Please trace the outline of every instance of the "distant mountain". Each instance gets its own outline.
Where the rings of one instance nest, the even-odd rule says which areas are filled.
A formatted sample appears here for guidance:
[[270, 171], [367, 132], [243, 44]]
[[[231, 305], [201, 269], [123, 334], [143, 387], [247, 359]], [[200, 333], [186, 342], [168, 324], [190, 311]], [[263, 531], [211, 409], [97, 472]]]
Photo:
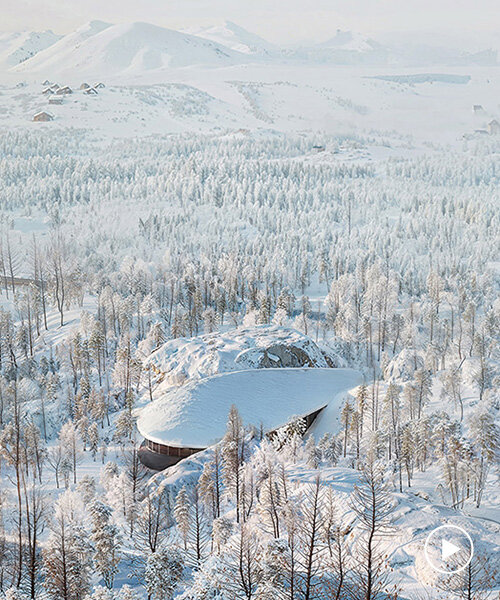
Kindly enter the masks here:
[[370, 52], [381, 49], [382, 45], [375, 41], [359, 33], [348, 31], [343, 31], [339, 29], [333, 37], [324, 42], [318, 44], [315, 48], [322, 48], [328, 50], [342, 50], [360, 52]]
[[29, 59], [41, 51], [49, 47], [58, 41], [62, 37], [50, 31], [40, 32], [28, 32], [0, 33], [0, 69], [7, 69], [25, 61]]
[[405, 44], [390, 48], [391, 57], [394, 57], [393, 64], [400, 64], [408, 66], [438, 65], [455, 66], [470, 66], [474, 65], [487, 66], [496, 66], [498, 63], [498, 52], [494, 49], [487, 49], [475, 52], [468, 52], [440, 46], [418, 45]]
[[146, 23], [137, 22], [129, 24], [111, 25], [105, 23], [93, 22], [66, 36], [51, 47], [39, 53], [31, 59], [16, 67], [12, 70], [26, 72], [40, 72], [48, 75], [59, 74], [83, 73], [95, 75], [116, 75], [122, 73], [134, 74], [166, 67], [179, 67], [193, 65], [222, 65], [240, 63], [243, 55], [219, 44], [197, 37]]
[[250, 32], [236, 24], [230, 21], [225, 21], [223, 24], [206, 27], [191, 28], [182, 31], [186, 33], [204, 38], [223, 45], [235, 51], [247, 54], [275, 54], [279, 53], [279, 48], [268, 42], [259, 36]]
[[376, 41], [361, 34], [348, 31], [337, 30], [336, 34], [331, 38], [326, 41], [313, 45], [300, 47], [288, 52], [289, 56], [296, 59], [319, 63], [348, 64], [381, 64], [386, 62], [387, 58], [387, 52], [384, 46]]
[[16, 73], [35, 73], [44, 78], [55, 78], [85, 75], [89, 77], [128, 75], [134, 76], [168, 67], [207, 66], [222, 66], [267, 61], [320, 65], [427, 66], [498, 65], [497, 38], [470, 41], [467, 45], [459, 46], [455, 40], [398, 35], [373, 39], [357, 32], [339, 30], [326, 41], [283, 50], [228, 20], [221, 25], [180, 31], [175, 31], [151, 24], [139, 22], [115, 25], [100, 21], [92, 21], [62, 37], [50, 31], [0, 34], [0, 71], [9, 70]]
[[493, 66], [498, 65], [497, 52], [499, 45], [493, 36], [486, 36], [482, 39], [475, 39], [469, 38], [455, 39], [451, 36], [422, 34], [418, 35], [409, 33], [405, 35], [401, 34], [395, 35], [386, 34], [380, 37], [380, 41], [387, 48], [391, 64], [410, 66], [442, 65], [447, 66], [470, 66], [474, 65]]
[[401, 66], [411, 66], [440, 65], [457, 66], [478, 65], [491, 66], [497, 64], [497, 49], [487, 49], [488, 40], [482, 44], [477, 43], [474, 48], [466, 49], [444, 40], [440, 43], [439, 39], [433, 38], [427, 38], [418, 39], [410, 35], [406, 38], [402, 33], [398, 36], [381, 36], [378, 41], [356, 32], [337, 30], [336, 34], [325, 42], [296, 48], [287, 52], [289, 57], [297, 60], [321, 64], [351, 64]]

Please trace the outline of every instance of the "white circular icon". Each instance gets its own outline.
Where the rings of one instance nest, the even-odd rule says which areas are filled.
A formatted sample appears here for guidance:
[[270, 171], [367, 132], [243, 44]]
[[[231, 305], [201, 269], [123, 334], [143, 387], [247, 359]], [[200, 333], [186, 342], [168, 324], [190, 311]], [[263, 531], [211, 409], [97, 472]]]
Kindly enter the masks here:
[[424, 551], [426, 559], [430, 566], [435, 570], [441, 573], [450, 574], [458, 573], [464, 570], [470, 563], [472, 559], [474, 551], [474, 546], [471, 536], [461, 527], [454, 525], [443, 525], [433, 530], [427, 537], [424, 547]]

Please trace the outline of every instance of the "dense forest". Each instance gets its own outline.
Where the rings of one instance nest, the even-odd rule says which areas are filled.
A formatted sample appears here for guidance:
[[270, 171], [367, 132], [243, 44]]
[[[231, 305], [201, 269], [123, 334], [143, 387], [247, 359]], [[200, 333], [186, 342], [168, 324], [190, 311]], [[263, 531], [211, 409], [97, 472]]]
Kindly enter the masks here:
[[[51, 597], [58, 600], [207, 599], [367, 600], [461, 598], [485, 600], [500, 576], [487, 535], [468, 568], [458, 576], [427, 581], [425, 570], [410, 573], [392, 555], [400, 531], [397, 524], [413, 501], [464, 517], [472, 510], [491, 510], [498, 501], [500, 378], [500, 203], [498, 139], [472, 140], [459, 149], [430, 147], [423, 153], [396, 136], [229, 135], [225, 136], [179, 135], [102, 143], [80, 130], [62, 130], [53, 133], [5, 132], [0, 138], [0, 475], [0, 592], [10, 600]], [[139, 462], [135, 418], [158, 382], [147, 357], [167, 341], [248, 326], [271, 325], [297, 329], [325, 350], [337, 366], [359, 369], [365, 382], [345, 397], [338, 428], [317, 441], [306, 434], [303, 419], [295, 418], [271, 437], [259, 430], [259, 423], [243, 423], [235, 408], [228, 416], [227, 434], [220, 443], [196, 456], [197, 469], [151, 474]], [[397, 147], [399, 158], [376, 159], [372, 149]], [[320, 142], [327, 150], [315, 155], [310, 149]]]

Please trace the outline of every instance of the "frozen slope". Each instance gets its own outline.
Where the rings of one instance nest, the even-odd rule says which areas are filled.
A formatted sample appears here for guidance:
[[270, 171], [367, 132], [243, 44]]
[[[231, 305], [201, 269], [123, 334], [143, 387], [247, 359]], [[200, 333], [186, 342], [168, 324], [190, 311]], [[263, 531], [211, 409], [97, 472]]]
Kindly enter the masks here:
[[26, 32], [4, 33], [0, 33], [0, 70], [5, 70], [24, 62], [57, 42], [62, 38], [49, 30], [42, 32]]
[[17, 71], [30, 72], [30, 71], [69, 75], [77, 73], [105, 76], [121, 74], [140, 74], [165, 67], [180, 67], [194, 65], [229, 65], [241, 62], [242, 55], [211, 41], [146, 23], [136, 22], [109, 26], [76, 42], [73, 34], [64, 38], [57, 44], [16, 68]]
[[336, 413], [340, 410], [339, 395], [359, 384], [360, 373], [350, 369], [258, 369], [223, 374], [188, 383], [180, 388], [172, 389], [157, 400], [150, 403], [140, 412], [137, 425], [141, 435], [157, 443], [194, 448], [204, 448], [215, 443], [222, 438], [226, 430], [227, 417], [232, 405], [236, 405], [245, 425], [262, 426], [266, 432], [284, 425], [294, 416], [305, 416], [334, 402]]

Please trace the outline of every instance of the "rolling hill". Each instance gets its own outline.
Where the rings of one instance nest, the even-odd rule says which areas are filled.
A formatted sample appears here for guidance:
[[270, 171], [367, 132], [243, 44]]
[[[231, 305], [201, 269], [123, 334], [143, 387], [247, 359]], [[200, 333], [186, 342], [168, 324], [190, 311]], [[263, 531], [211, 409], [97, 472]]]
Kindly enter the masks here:
[[166, 67], [181, 67], [195, 65], [206, 65], [215, 66], [235, 64], [241, 61], [244, 55], [211, 41], [187, 34], [146, 23], [136, 22], [129, 24], [110, 25], [99, 22], [92, 22], [73, 33], [67, 35], [54, 45], [14, 68], [18, 72], [38, 72], [51, 76], [64, 74], [69, 75], [75, 72], [96, 75], [116, 75], [122, 73], [134, 74]]

